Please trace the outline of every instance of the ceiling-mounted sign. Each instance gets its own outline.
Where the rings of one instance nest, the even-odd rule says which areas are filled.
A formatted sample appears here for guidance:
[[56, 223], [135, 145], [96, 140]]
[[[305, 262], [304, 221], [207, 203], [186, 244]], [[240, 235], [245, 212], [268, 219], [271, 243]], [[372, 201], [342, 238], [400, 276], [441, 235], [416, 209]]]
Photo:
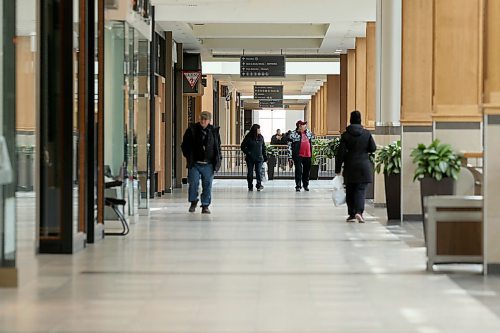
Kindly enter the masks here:
[[195, 71], [185, 70], [184, 69], [183, 74], [185, 78], [188, 82], [191, 87], [193, 89], [201, 76], [201, 71]]
[[278, 100], [283, 99], [283, 86], [281, 85], [255, 85], [254, 88], [254, 99], [259, 100]]
[[283, 100], [281, 99], [279, 100], [259, 100], [259, 107], [262, 108], [283, 108]]
[[251, 78], [260, 77], [278, 77], [282, 78], [286, 76], [285, 69], [285, 56], [240, 56], [240, 77], [253, 77]]

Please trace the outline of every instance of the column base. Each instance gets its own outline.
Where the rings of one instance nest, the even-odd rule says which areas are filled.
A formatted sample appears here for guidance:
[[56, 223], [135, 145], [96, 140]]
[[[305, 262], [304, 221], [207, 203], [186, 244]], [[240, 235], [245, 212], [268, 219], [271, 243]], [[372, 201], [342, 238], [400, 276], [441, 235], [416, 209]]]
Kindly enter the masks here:
[[0, 288], [17, 288], [18, 286], [18, 272], [17, 268], [0, 268]]

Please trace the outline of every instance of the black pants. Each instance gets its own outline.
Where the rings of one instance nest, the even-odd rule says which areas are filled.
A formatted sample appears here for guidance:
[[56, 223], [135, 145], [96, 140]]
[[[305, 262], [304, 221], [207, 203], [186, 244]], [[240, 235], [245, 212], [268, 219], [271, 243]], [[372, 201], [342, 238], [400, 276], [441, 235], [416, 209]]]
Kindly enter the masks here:
[[295, 168], [295, 176], [296, 188], [301, 188], [301, 181], [304, 187], [308, 187], [309, 183], [311, 164], [311, 158], [309, 157], [298, 157], [300, 158], [294, 160]]
[[257, 184], [255, 186], [260, 187], [262, 183], [262, 179], [261, 175], [263, 162], [261, 161], [255, 161], [248, 159], [246, 160], [247, 166], [247, 177], [248, 187], [249, 189], [253, 188], [253, 174], [255, 169]]
[[354, 217], [356, 213], [363, 214], [364, 210], [365, 200], [365, 195], [367, 183], [346, 183], [346, 203], [348, 207], [348, 213], [350, 217]]

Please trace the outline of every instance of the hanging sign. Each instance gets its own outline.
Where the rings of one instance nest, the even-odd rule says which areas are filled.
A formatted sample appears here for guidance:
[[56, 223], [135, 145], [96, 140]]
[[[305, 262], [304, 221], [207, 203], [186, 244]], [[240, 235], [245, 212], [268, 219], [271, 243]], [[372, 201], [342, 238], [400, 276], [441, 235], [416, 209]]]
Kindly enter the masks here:
[[191, 71], [185, 70], [184, 69], [183, 74], [185, 78], [188, 82], [191, 88], [194, 88], [198, 81], [201, 76], [201, 71]]
[[276, 100], [283, 99], [283, 86], [281, 85], [254, 85], [254, 99], [259, 100], [264, 100], [271, 99]]
[[240, 77], [253, 77], [251, 78], [260, 77], [285, 77], [285, 56], [268, 56], [265, 55], [261, 56], [240, 56]]

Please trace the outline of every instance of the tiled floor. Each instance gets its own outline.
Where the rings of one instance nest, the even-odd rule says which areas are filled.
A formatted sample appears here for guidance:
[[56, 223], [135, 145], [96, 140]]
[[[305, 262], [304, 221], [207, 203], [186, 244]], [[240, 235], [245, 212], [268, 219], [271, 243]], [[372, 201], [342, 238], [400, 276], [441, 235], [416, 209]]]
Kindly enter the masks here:
[[[266, 183], [264, 192], [247, 192], [243, 181], [217, 181], [214, 190], [214, 202], [211, 215], [189, 214], [185, 191], [153, 202], [150, 216], [140, 218], [132, 227], [131, 234], [124, 238], [108, 238], [73, 256], [33, 255], [33, 220], [25, 213], [21, 214], [19, 232], [21, 287], [16, 290], [0, 290], [0, 332], [201, 332], [214, 333], [267, 332], [322, 332], [439, 333], [500, 332], [500, 318], [492, 308], [500, 303], [500, 297], [491, 285], [498, 285], [498, 279], [468, 274], [429, 274], [425, 272], [425, 253], [414, 227], [386, 227], [377, 221], [360, 224], [345, 224], [345, 207], [333, 208], [327, 182], [313, 182], [310, 192], [296, 193], [290, 180]], [[18, 200], [26, 213], [32, 203], [32, 199], [24, 198]]]

